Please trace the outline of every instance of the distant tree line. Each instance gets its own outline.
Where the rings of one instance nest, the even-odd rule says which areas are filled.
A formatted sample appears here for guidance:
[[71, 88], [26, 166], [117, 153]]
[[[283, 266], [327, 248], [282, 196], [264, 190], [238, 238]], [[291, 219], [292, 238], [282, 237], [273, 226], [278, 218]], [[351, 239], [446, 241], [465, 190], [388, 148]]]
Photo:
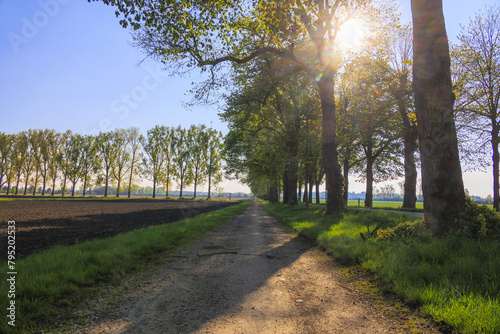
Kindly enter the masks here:
[[28, 130], [13, 134], [0, 133], [0, 188], [6, 186], [6, 193], [18, 195], [21, 187], [25, 196], [30, 188], [34, 196], [41, 186], [41, 196], [46, 195], [46, 190], [50, 188], [51, 195], [55, 195], [56, 183], [60, 185], [63, 197], [69, 189], [73, 197], [79, 184], [84, 197], [90, 187], [104, 187], [104, 196], [108, 196], [109, 187], [113, 187], [117, 197], [126, 188], [129, 198], [134, 185], [141, 182], [145, 179], [153, 182], [153, 197], [156, 197], [156, 187], [163, 184], [167, 198], [173, 181], [178, 184], [181, 198], [183, 189], [193, 184], [195, 199], [198, 186], [208, 182], [208, 199], [211, 195], [211, 187], [222, 180], [222, 133], [211, 128], [193, 125], [187, 129], [180, 127], [176, 128], [158, 125], [147, 131], [145, 136], [140, 133], [138, 128], [118, 129], [93, 135], [82, 135], [68, 131], [62, 133], [52, 130]]

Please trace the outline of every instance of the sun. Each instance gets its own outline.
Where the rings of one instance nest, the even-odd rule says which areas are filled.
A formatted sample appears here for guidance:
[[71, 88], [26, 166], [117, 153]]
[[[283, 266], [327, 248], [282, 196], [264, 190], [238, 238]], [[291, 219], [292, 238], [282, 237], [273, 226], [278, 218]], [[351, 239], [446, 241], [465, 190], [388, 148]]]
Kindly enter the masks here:
[[366, 28], [365, 24], [361, 21], [356, 19], [351, 19], [344, 23], [339, 30], [336, 37], [336, 43], [342, 47], [349, 49], [354, 49], [360, 47], [366, 34]]

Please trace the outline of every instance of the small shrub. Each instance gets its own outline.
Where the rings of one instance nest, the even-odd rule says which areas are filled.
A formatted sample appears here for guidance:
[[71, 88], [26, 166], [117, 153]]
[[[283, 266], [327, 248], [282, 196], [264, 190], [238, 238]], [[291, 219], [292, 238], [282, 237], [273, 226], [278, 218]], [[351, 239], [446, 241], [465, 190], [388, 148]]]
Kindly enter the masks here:
[[427, 229], [423, 220], [417, 220], [413, 222], [408, 221], [399, 224], [393, 228], [388, 228], [383, 230], [379, 230], [377, 234], [378, 240], [399, 241], [406, 243], [411, 240], [420, 240], [425, 241], [430, 239], [430, 233]]
[[465, 211], [461, 218], [457, 222], [457, 232], [454, 234], [470, 238], [489, 238], [500, 239], [500, 215], [496, 212], [485, 205], [480, 205], [466, 196], [466, 204]]

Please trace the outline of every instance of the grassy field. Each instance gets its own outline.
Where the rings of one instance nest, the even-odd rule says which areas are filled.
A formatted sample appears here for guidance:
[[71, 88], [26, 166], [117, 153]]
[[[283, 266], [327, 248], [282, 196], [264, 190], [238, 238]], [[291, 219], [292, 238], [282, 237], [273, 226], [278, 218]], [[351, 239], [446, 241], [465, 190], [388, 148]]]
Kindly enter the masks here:
[[[336, 258], [375, 273], [382, 291], [396, 293], [409, 303], [418, 306], [437, 321], [446, 323], [463, 333], [500, 333], [500, 256], [500, 241], [492, 240], [469, 239], [453, 237], [433, 239], [416, 217], [411, 217], [403, 214], [352, 210], [331, 216], [325, 216], [323, 206], [298, 206], [293, 208], [279, 204], [266, 203], [264, 206], [267, 211], [301, 234], [316, 241]], [[371, 234], [380, 221], [389, 221], [381, 229], [393, 228], [397, 225], [409, 221], [414, 223], [402, 225], [397, 229], [383, 231], [380, 238], [375, 234]]]
[[[111, 282], [118, 282], [129, 273], [135, 270], [144, 270], [156, 264], [160, 258], [168, 257], [179, 249], [187, 246], [243, 211], [250, 204], [250, 200], [239, 204], [169, 224], [154, 226], [118, 235], [110, 238], [87, 241], [71, 246], [57, 246], [46, 251], [28, 256], [24, 259], [15, 261], [16, 279], [15, 297], [16, 317], [16, 328], [9, 326], [5, 320], [9, 299], [0, 297], [0, 307], [3, 311], [0, 332], [17, 332], [28, 333], [40, 330], [45, 325], [53, 324], [60, 317], [64, 318], [69, 316], [76, 305], [80, 305], [94, 294], [95, 290], [104, 288]], [[5, 279], [0, 282], [0, 292], [2, 296], [7, 296], [10, 284]], [[11, 271], [5, 261], [0, 263], [0, 270], [4, 273]]]

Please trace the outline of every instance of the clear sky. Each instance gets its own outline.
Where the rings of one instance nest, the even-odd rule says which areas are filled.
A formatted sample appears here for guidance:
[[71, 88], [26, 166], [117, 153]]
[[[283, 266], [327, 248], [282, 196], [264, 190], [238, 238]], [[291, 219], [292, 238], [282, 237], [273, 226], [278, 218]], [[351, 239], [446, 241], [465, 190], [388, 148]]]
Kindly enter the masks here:
[[[62, 132], [68, 130], [83, 134], [137, 126], [144, 132], [157, 124], [188, 127], [192, 124], [205, 124], [226, 133], [228, 127], [220, 121], [215, 107], [197, 107], [187, 110], [182, 104], [191, 100], [189, 93], [190, 83], [199, 79], [196, 74], [183, 78], [170, 76], [151, 60], [140, 63], [144, 56], [139, 50], [130, 45], [131, 38], [128, 30], [121, 28], [114, 14], [114, 9], [99, 2], [89, 3], [85, 0], [0, 0], [0, 131], [14, 133], [32, 128], [50, 128]], [[449, 39], [453, 42], [459, 31], [459, 24], [467, 24], [469, 17], [487, 4], [500, 3], [500, 0], [444, 0], [445, 17]], [[490, 172], [465, 175], [466, 187], [474, 194], [485, 196], [491, 192], [492, 178]], [[410, 0], [399, 0], [404, 21], [410, 21]], [[227, 192], [250, 191], [246, 188], [235, 182], [225, 182], [224, 187]], [[351, 191], [364, 191], [364, 184], [351, 182]]]

